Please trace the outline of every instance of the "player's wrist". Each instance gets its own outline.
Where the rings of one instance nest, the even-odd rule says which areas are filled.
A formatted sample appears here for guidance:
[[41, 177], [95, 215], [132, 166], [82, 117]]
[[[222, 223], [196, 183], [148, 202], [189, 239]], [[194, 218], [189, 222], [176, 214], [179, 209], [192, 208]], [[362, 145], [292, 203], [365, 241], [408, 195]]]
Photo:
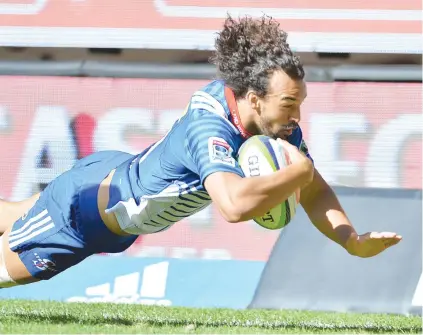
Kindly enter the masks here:
[[349, 254], [353, 255], [357, 255], [357, 253], [359, 245], [359, 235], [354, 231], [349, 234], [349, 235], [345, 240], [345, 241], [343, 244], [343, 246]]

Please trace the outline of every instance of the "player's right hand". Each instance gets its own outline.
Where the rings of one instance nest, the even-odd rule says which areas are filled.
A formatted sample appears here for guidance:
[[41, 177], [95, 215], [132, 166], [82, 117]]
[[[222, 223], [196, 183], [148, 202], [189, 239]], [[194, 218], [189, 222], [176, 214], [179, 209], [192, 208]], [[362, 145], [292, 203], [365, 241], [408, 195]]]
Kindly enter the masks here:
[[288, 153], [291, 163], [307, 163], [307, 161], [310, 161], [297, 147], [282, 139], [278, 138], [276, 141], [282, 146], [284, 150]]
[[306, 174], [308, 180], [306, 184], [307, 185], [313, 180], [314, 176], [314, 166], [311, 160], [295, 146], [286, 141], [281, 139], [277, 139], [277, 141], [288, 154], [289, 158], [291, 164], [296, 165], [299, 169], [303, 169]]
[[402, 236], [397, 234], [393, 232], [370, 232], [360, 235], [354, 235], [347, 241], [346, 246], [346, 250], [352, 255], [364, 258], [372, 257], [375, 256], [389, 248], [397, 244], [402, 240]]

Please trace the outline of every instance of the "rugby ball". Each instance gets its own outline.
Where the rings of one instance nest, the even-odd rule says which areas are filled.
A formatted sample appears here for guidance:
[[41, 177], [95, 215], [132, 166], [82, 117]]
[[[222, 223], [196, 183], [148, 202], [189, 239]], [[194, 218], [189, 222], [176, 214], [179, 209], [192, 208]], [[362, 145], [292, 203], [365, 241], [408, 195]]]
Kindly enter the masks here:
[[[256, 135], [245, 141], [238, 151], [237, 160], [244, 173], [245, 177], [254, 177], [272, 174], [276, 171], [283, 169], [291, 163], [288, 154], [281, 143], [267, 136], [261, 135]], [[295, 215], [297, 207], [299, 203], [300, 195], [300, 189], [299, 189], [291, 195], [282, 203], [276, 206], [266, 213], [261, 216], [252, 219], [261, 226], [268, 229], [280, 229], [288, 225]]]

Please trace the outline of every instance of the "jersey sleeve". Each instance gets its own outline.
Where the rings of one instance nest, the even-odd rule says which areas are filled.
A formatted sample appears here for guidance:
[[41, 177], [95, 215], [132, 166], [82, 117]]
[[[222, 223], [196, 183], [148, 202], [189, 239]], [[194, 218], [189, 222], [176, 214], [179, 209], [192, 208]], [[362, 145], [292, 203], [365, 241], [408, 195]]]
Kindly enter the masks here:
[[288, 139], [288, 142], [295, 146], [302, 152], [314, 163], [314, 161], [310, 154], [306, 143], [303, 137], [302, 131], [300, 127], [298, 127]]
[[238, 148], [236, 138], [236, 134], [227, 120], [217, 115], [211, 115], [203, 114], [195, 119], [191, 120], [186, 133], [186, 146], [189, 154], [197, 170], [196, 172], [200, 177], [202, 185], [208, 175], [217, 172], [231, 172], [244, 177], [242, 170], [237, 161], [236, 156]]

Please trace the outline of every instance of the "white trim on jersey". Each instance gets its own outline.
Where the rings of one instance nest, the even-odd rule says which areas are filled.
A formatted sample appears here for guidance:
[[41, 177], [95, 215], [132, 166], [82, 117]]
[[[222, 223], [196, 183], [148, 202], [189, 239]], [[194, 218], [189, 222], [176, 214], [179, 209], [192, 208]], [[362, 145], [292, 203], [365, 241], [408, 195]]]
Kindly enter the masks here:
[[185, 183], [180, 181], [177, 181], [167, 187], [160, 192], [156, 194], [149, 195], [145, 195], [141, 198], [146, 199], [150, 199], [168, 197], [176, 197], [182, 194], [190, 193], [194, 192], [198, 192], [197, 188], [194, 186], [189, 186], [189, 185]]
[[169, 186], [157, 194], [143, 196], [140, 200], [140, 205], [136, 204], [134, 199], [132, 198], [127, 201], [121, 201], [106, 212], [115, 212], [119, 224], [123, 230], [133, 234], [152, 233], [157, 232], [159, 228], [170, 226], [179, 221], [196, 213], [211, 204], [211, 200], [208, 194], [203, 191], [199, 191], [195, 186], [191, 186], [183, 182], [178, 181]]
[[191, 104], [191, 108], [194, 109], [201, 109], [206, 110], [212, 113], [216, 114], [220, 116], [220, 115], [216, 113], [214, 108], [211, 106], [205, 103], [192, 102]]
[[[203, 200], [194, 196], [190, 197], [184, 196], [185, 200], [180, 197], [176, 198], [169, 198], [169, 206], [163, 206], [161, 201], [150, 200], [148, 206], [150, 214], [152, 212], [156, 213], [154, 215], [150, 215], [150, 222], [154, 224], [156, 223], [163, 226], [168, 225], [172, 225], [177, 222], [182, 220], [198, 212], [211, 204], [211, 200]], [[161, 210], [155, 210], [157, 205]], [[174, 210], [172, 206], [175, 208]]]
[[193, 95], [193, 100], [197, 100], [201, 102], [205, 102], [204, 101], [208, 103], [215, 108], [215, 113], [227, 119], [227, 115], [223, 106], [218, 100], [208, 93], [203, 91], [195, 91]]
[[181, 189], [180, 194], [187, 194], [191, 193], [198, 192], [198, 189], [194, 186], [190, 186], [184, 182], [183, 181], [179, 181], [177, 184], [179, 185], [180, 189]]
[[180, 192], [180, 187], [176, 184], [172, 184], [160, 192], [156, 194], [142, 196], [143, 199], [149, 199], [175, 197], [179, 196]]
[[[201, 91], [196, 91], [191, 99], [192, 103], [191, 108], [199, 108], [204, 109], [221, 117], [228, 123], [238, 136], [239, 132], [238, 129], [230, 122], [223, 106], [220, 102], [211, 95], [209, 93]], [[195, 107], [199, 103], [201, 103], [201, 106]]]

